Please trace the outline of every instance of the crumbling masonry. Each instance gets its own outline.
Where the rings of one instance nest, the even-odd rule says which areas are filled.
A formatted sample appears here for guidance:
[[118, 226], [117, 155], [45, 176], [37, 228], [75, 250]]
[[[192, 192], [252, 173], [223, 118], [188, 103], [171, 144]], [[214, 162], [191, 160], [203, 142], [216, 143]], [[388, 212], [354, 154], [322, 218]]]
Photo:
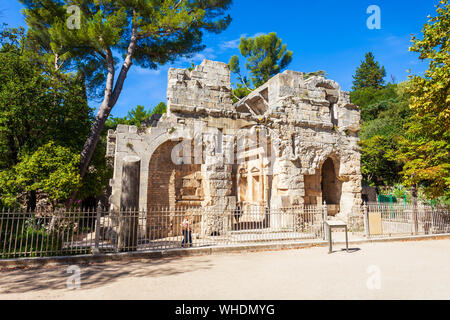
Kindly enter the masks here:
[[361, 205], [360, 149], [357, 145], [360, 115], [358, 107], [350, 102], [348, 92], [342, 91], [336, 82], [317, 76], [305, 79], [301, 72], [287, 71], [275, 76], [248, 96], [233, 105], [231, 98], [230, 71], [226, 63], [205, 60], [192, 71], [171, 68], [168, 73], [167, 104], [167, 113], [138, 130], [136, 126], [119, 125], [115, 131], [109, 130], [107, 155], [114, 162], [114, 176], [111, 181], [112, 193], [110, 200], [111, 209], [116, 210], [122, 207], [121, 201], [124, 158], [140, 159], [138, 207], [141, 211], [155, 206], [219, 208], [227, 212], [261, 205], [267, 208], [286, 208], [294, 206], [328, 204], [328, 215], [337, 215], [345, 220], [351, 212], [356, 212]]

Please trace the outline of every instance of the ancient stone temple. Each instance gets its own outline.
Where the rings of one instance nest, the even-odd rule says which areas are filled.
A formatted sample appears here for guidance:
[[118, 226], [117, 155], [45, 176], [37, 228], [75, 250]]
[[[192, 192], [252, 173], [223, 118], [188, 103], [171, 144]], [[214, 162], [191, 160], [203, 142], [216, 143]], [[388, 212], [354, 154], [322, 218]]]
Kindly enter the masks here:
[[116, 130], [108, 132], [108, 155], [114, 163], [114, 176], [111, 182], [112, 190], [110, 201], [112, 211], [122, 207], [124, 161], [131, 156], [139, 160], [138, 199], [140, 209], [145, 210], [154, 206], [220, 208], [224, 210], [244, 209], [259, 206], [270, 208], [288, 208], [294, 206], [328, 204], [328, 215], [337, 214], [343, 218], [361, 205], [360, 149], [357, 145], [360, 115], [358, 107], [350, 102], [348, 92], [342, 91], [336, 82], [317, 76], [305, 79], [302, 72], [286, 71], [275, 76], [248, 96], [233, 105], [231, 97], [230, 71], [226, 63], [205, 60], [191, 72], [185, 69], [170, 69], [168, 73], [167, 113], [158, 118], [154, 118], [145, 126], [138, 130], [136, 126], [119, 125]]

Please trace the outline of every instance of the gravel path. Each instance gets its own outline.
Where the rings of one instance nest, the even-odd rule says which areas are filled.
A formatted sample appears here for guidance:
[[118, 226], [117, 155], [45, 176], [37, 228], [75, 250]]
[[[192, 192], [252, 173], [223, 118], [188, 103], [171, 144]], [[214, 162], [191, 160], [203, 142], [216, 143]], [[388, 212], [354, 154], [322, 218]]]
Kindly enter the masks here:
[[[68, 289], [67, 280], [72, 274], [67, 273], [67, 266], [4, 271], [0, 272], [0, 299], [450, 299], [450, 240], [431, 240], [385, 243], [368, 243], [355, 246], [349, 254], [344, 251], [337, 251], [330, 255], [325, 247], [292, 250], [185, 257], [174, 257], [162, 259], [127, 262], [113, 262], [102, 264], [80, 265], [81, 283], [79, 289]], [[334, 250], [340, 250], [341, 246], [335, 246]]]

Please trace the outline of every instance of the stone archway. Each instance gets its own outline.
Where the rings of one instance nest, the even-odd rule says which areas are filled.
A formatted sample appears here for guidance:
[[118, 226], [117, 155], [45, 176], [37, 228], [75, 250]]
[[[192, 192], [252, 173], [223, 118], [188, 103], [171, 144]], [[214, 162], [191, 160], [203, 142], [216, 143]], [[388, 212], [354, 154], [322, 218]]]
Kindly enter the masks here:
[[325, 158], [325, 159], [316, 169], [314, 174], [304, 175], [304, 187], [305, 191], [304, 202], [305, 205], [321, 205], [325, 201], [327, 204], [331, 215], [338, 213], [342, 190], [342, 182], [339, 178], [339, 161], [337, 155], [331, 154]]
[[[202, 185], [201, 164], [194, 164], [192, 158], [186, 163], [175, 164], [173, 160], [172, 155], [182, 141], [176, 141], [168, 140], [157, 147], [150, 158], [148, 170], [147, 205], [148, 212], [147, 217], [147, 229], [149, 233], [149, 238], [163, 238], [169, 236], [175, 236], [182, 231], [176, 227], [181, 224], [182, 218], [181, 212], [185, 212], [186, 208], [199, 207], [204, 199]], [[179, 148], [180, 154], [183, 161], [188, 159], [182, 155], [183, 148]]]
[[321, 186], [322, 200], [326, 202], [329, 215], [336, 215], [339, 211], [339, 207], [342, 191], [342, 182], [338, 178], [334, 164], [333, 160], [329, 156], [325, 161], [322, 166], [321, 173]]
[[164, 206], [168, 207], [174, 205], [175, 193], [174, 185], [175, 171], [175, 165], [171, 160], [171, 150], [180, 142], [176, 141], [166, 141], [157, 148], [152, 155], [149, 164], [148, 172], [147, 203], [149, 208], [156, 206]]
[[[172, 157], [172, 153], [175, 147], [180, 144], [180, 141], [173, 141], [169, 140], [161, 144], [153, 153], [149, 163], [148, 176], [147, 201], [148, 207], [161, 206], [166, 206], [170, 208], [190, 206], [200, 206], [203, 199], [203, 194], [201, 178], [201, 164], [195, 164], [192, 154], [186, 163], [174, 164]], [[183, 161], [187, 158], [181, 154], [184, 151], [180, 148], [180, 154]]]

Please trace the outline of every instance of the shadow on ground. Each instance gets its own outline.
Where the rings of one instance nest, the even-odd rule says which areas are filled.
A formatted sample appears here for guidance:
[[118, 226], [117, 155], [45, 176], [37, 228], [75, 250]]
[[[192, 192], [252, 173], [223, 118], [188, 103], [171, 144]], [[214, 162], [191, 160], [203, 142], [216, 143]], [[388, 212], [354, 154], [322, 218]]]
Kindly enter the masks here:
[[357, 252], [361, 250], [360, 248], [348, 248], [348, 252], [347, 252], [346, 248], [342, 248], [340, 249], [332, 250], [331, 254], [332, 253], [336, 253], [341, 252], [346, 253], [353, 253]]
[[[81, 274], [81, 285], [83, 289], [89, 289], [99, 287], [117, 281], [125, 277], [137, 277], [166, 276], [192, 272], [202, 270], [210, 269], [213, 265], [209, 259], [196, 260], [195, 262], [191, 262], [182, 257], [170, 257], [160, 259], [150, 260], [128, 261], [113, 262], [94, 264], [80, 264]], [[24, 269], [6, 270], [0, 271], [0, 294], [21, 293], [48, 289], [59, 290], [67, 289], [67, 279], [74, 273], [68, 273], [67, 269], [69, 265]], [[179, 262], [174, 264], [175, 259]]]

